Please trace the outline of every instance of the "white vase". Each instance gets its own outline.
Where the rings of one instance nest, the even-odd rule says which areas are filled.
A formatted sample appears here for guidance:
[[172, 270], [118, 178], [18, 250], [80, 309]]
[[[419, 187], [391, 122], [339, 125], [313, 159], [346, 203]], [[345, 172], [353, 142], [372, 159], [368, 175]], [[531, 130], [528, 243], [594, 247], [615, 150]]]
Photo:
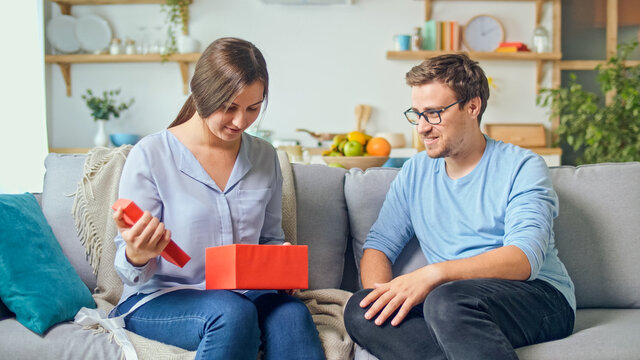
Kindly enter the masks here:
[[98, 126], [98, 130], [94, 138], [94, 144], [96, 147], [100, 146], [104, 147], [108, 147], [109, 139], [106, 133], [105, 128], [106, 120], [96, 120], [96, 122]]
[[178, 37], [177, 42], [178, 53], [194, 53], [199, 52], [200, 48], [200, 42], [191, 36], [182, 34]]

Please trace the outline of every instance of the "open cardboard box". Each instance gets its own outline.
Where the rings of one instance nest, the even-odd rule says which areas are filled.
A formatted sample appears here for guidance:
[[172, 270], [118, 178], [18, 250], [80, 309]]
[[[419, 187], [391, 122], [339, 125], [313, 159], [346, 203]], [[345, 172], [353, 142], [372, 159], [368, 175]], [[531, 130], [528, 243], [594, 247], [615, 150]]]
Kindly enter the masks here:
[[206, 248], [206, 263], [205, 267], [206, 283], [206, 289], [308, 289], [308, 249], [306, 245], [262, 245], [235, 244], [222, 246]]

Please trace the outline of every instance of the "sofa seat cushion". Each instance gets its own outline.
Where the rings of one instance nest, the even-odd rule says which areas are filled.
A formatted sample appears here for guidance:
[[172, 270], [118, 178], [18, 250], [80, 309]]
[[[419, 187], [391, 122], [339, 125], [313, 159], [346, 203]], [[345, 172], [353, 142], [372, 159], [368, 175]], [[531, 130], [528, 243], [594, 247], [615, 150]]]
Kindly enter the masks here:
[[44, 336], [40, 336], [28, 330], [14, 319], [0, 320], [0, 359], [24, 359], [57, 360], [61, 359], [72, 360], [76, 359], [111, 360], [121, 358], [121, 350], [118, 345], [109, 341], [109, 334], [103, 333], [96, 334], [92, 331], [83, 330], [81, 326], [68, 322], [61, 323], [51, 328]]
[[558, 359], [569, 360], [598, 360], [609, 359], [624, 360], [638, 359], [640, 352], [640, 342], [638, 336], [640, 332], [640, 309], [578, 309], [576, 316], [576, 321], [573, 334], [567, 338], [560, 340], [523, 347], [516, 350], [520, 360], [554, 360]]

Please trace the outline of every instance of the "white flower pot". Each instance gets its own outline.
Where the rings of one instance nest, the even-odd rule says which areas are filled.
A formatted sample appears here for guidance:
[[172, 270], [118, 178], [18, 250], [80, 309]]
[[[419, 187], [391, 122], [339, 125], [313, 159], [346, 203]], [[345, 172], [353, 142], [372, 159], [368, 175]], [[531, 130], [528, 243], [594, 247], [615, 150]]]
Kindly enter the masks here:
[[196, 53], [200, 51], [200, 45], [199, 41], [192, 37], [191, 36], [182, 34], [178, 37], [177, 42], [178, 53]]
[[94, 138], [94, 145], [97, 147], [101, 146], [103, 147], [107, 147], [109, 143], [109, 139], [106, 133], [105, 128], [106, 120], [96, 120], [97, 126], [98, 124], [98, 129], [96, 134]]

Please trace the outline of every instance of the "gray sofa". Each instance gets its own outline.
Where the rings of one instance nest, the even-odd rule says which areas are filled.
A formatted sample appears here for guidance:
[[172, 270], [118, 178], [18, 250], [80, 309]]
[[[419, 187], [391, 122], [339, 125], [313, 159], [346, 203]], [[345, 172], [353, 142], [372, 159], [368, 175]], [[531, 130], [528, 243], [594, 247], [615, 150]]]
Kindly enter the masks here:
[[[572, 167], [559, 167], [550, 169], [560, 200], [560, 214], [555, 223], [556, 241], [560, 255], [575, 283], [578, 309], [574, 334], [562, 340], [517, 349], [520, 359], [640, 359], [640, 238], [640, 162]], [[387, 168], [371, 169], [365, 172], [355, 169], [349, 171], [318, 165], [293, 165], [297, 202], [297, 235], [299, 243], [309, 245], [309, 288], [339, 288], [351, 291], [359, 289], [357, 266], [366, 234], [376, 218], [386, 192], [398, 169]], [[42, 337], [34, 334], [12, 319], [0, 320], [0, 359], [120, 359], [121, 352], [117, 345], [110, 343], [106, 334], [94, 334], [70, 323], [56, 325]], [[43, 211], [66, 255], [88, 288], [95, 289], [96, 281], [77, 236], [71, 212], [73, 198], [67, 195], [73, 193], [80, 178], [85, 155], [50, 154], [45, 161], [46, 171], [43, 193], [39, 197]], [[413, 239], [393, 267], [394, 273], [399, 274], [418, 268], [426, 263]], [[356, 349], [355, 359], [374, 359], [365, 350]]]

